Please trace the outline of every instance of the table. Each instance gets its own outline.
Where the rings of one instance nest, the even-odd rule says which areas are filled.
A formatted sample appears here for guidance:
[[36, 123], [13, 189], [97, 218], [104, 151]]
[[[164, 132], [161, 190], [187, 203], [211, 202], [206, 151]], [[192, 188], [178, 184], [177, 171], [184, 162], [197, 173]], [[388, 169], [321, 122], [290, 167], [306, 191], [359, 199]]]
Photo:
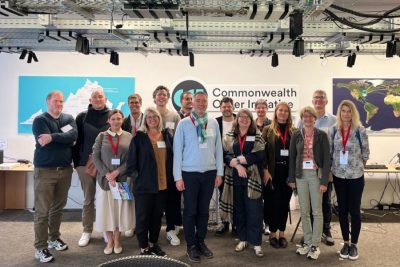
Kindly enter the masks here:
[[21, 164], [21, 165], [12, 169], [8, 170], [0, 170], [0, 209], [26, 209], [26, 190], [27, 176], [29, 172], [33, 172], [33, 165], [29, 164]]

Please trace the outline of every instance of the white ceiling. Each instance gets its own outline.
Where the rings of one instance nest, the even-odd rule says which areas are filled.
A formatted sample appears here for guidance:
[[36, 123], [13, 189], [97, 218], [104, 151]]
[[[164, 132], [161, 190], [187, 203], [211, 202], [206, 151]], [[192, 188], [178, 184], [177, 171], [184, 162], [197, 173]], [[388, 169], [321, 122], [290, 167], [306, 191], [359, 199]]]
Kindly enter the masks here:
[[[344, 25], [338, 21], [334, 21], [322, 12], [326, 9], [354, 23], [365, 23], [374, 19], [361, 17], [332, 8], [332, 4], [363, 13], [381, 15], [385, 12], [400, 5], [399, 0], [313, 0], [250, 0], [246, 1], [232, 0], [158, 0], [148, 1], [98, 0], [41, 0], [33, 1], [17, 0], [15, 1], [0, 1], [0, 47], [2, 52], [19, 53], [24, 49], [31, 51], [75, 51], [75, 38], [79, 35], [89, 40], [90, 53], [119, 52], [166, 53], [173, 55], [182, 55], [182, 40], [187, 38], [189, 51], [196, 53], [237, 54], [241, 53], [256, 56], [268, 56], [272, 52], [292, 54], [294, 41], [289, 38], [289, 14], [296, 9], [303, 11], [303, 35], [305, 53], [323, 54], [327, 56], [347, 56], [351, 51], [363, 54], [385, 54], [386, 42], [400, 37], [400, 18], [386, 18], [365, 28], [373, 29], [373, 33]], [[185, 13], [189, 13], [189, 30], [187, 35]], [[400, 15], [400, 11], [394, 11], [389, 16]], [[123, 25], [117, 30], [117, 25]], [[272, 6], [272, 13], [268, 13]]]

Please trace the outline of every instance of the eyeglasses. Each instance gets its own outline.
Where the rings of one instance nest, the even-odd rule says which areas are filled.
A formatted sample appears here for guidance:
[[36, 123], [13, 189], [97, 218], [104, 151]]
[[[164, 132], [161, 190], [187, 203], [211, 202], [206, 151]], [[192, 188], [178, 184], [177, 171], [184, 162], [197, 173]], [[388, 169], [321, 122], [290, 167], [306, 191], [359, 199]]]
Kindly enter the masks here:
[[146, 119], [149, 120], [157, 120], [160, 119], [156, 116], [146, 116]]
[[314, 96], [313, 99], [317, 100], [321, 100], [325, 99], [325, 96]]
[[250, 117], [248, 116], [237, 116], [242, 120], [250, 120]]

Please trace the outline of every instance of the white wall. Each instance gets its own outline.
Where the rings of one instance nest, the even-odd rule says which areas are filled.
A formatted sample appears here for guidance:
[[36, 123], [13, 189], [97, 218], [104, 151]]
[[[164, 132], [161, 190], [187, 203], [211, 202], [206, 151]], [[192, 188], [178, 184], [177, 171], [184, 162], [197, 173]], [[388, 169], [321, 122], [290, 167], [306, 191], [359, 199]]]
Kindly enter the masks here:
[[[400, 78], [399, 66], [400, 58], [387, 59], [383, 56], [358, 56], [355, 66], [351, 68], [346, 67], [347, 58], [329, 58], [327, 62], [323, 62], [318, 56], [309, 56], [302, 59], [291, 56], [279, 56], [279, 67], [273, 69], [270, 65], [270, 58], [264, 58], [235, 55], [195, 55], [195, 67], [189, 67], [188, 58], [155, 54], [145, 57], [140, 54], [120, 54], [120, 66], [109, 64], [109, 55], [91, 55], [87, 56], [74, 53], [44, 53], [36, 52], [39, 62], [30, 64], [18, 59], [19, 54], [0, 54], [0, 113], [1, 118], [0, 139], [4, 138], [8, 140], [8, 149], [4, 152], [8, 156], [18, 158], [26, 158], [32, 160], [34, 147], [32, 135], [17, 135], [18, 104], [18, 76], [23, 75], [86, 76], [132, 76], [136, 78], [136, 90], [143, 96], [143, 107], [152, 105], [152, 92], [157, 85], [163, 84], [171, 88], [185, 77], [192, 77], [209, 84], [295, 84], [299, 86], [300, 96], [300, 107], [311, 104], [312, 92], [316, 89], [325, 89], [330, 97], [332, 93], [332, 78]], [[400, 152], [399, 136], [370, 136], [371, 162], [385, 163], [396, 153]], [[378, 198], [383, 187], [375, 185], [370, 193], [366, 187], [367, 192]]]

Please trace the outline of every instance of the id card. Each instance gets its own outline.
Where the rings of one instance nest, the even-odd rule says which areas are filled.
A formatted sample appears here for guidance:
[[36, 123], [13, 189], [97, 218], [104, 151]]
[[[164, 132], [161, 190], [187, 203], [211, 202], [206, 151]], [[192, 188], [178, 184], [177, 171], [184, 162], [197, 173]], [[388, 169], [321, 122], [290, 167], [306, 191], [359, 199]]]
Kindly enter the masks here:
[[157, 147], [160, 148], [166, 148], [166, 144], [165, 141], [157, 141]]
[[214, 136], [214, 132], [213, 129], [206, 129], [206, 133], [207, 137], [211, 137]]
[[307, 160], [309, 161], [303, 161], [303, 169], [312, 170], [314, 168], [313, 161], [311, 160]]
[[68, 124], [68, 125], [63, 126], [61, 129], [62, 132], [64, 133], [68, 132], [72, 129], [74, 128], [72, 126]]
[[246, 139], [246, 141], [253, 142], [255, 141], [255, 136], [247, 136]]
[[289, 156], [289, 150], [287, 149], [281, 149], [280, 151], [280, 155], [283, 156]]
[[112, 158], [111, 161], [111, 165], [114, 165], [119, 166], [120, 164], [120, 159], [118, 158]]
[[168, 128], [174, 130], [175, 128], [175, 123], [173, 122], [166, 122], [166, 128]]
[[347, 165], [348, 163], [348, 159], [349, 151], [345, 151], [345, 152], [344, 154], [342, 150], [340, 153], [340, 165]]
[[207, 149], [208, 148], [208, 144], [206, 142], [204, 143], [199, 143], [199, 148], [202, 149]]

